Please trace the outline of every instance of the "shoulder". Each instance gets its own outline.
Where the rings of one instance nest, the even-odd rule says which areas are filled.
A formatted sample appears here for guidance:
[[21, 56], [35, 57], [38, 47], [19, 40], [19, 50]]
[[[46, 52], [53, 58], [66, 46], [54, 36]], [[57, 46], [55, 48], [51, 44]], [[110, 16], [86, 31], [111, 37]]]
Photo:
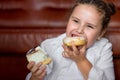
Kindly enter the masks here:
[[[87, 50], [91, 53], [92, 51], [93, 54], [98, 56], [106, 54], [112, 54], [112, 45], [110, 41], [106, 38], [102, 38], [98, 41], [96, 41], [94, 45]], [[97, 54], [96, 55], [96, 53], [97, 53]]]
[[97, 46], [105, 49], [112, 48], [112, 43], [106, 38], [102, 38], [98, 41], [96, 41], [95, 46]]
[[[113, 52], [112, 51], [112, 45], [110, 41], [109, 43], [109, 40], [105, 38], [103, 38], [100, 40], [95, 42], [95, 44], [87, 50], [87, 56], [89, 60], [89, 62], [90, 60], [93, 65], [95, 61], [96, 62], [97, 62], [96, 66], [97, 65], [101, 66], [101, 64], [104, 64], [103, 63], [103, 62], [108, 65], [109, 65], [110, 62], [110, 66], [111, 65], [113, 57], [112, 56]], [[102, 66], [102, 67], [104, 66], [102, 65]]]

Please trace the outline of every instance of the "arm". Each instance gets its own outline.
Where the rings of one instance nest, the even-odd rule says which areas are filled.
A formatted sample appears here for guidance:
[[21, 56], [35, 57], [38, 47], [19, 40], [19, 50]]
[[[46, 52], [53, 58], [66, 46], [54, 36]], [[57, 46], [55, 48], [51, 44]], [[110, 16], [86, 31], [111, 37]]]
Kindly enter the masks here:
[[86, 80], [88, 80], [88, 76], [90, 71], [92, 67], [92, 65], [86, 58], [85, 60], [80, 62], [76, 63], [78, 67], [78, 68], [81, 72], [83, 75], [85, 79]]
[[92, 64], [90, 63], [86, 57], [86, 53], [85, 55], [86, 51], [86, 45], [82, 46], [80, 46], [80, 49], [73, 44], [72, 47], [70, 47], [63, 45], [64, 50], [65, 50], [63, 54], [64, 57], [72, 59], [74, 61], [75, 61], [76, 64], [78, 68], [82, 74], [85, 80], [89, 79], [88, 78], [88, 75], [92, 67]]
[[[85, 47], [81, 48], [79, 52], [79, 55], [77, 50], [78, 49], [73, 46], [73, 51], [69, 50], [69, 48], [67, 48], [67, 47], [63, 45], [63, 47], [65, 51], [65, 54], [64, 52], [63, 56], [71, 59], [76, 62], [76, 63], [78, 67], [78, 68], [83, 75], [85, 79], [86, 80], [114, 80], [114, 72], [112, 58], [111, 44], [110, 43], [106, 44], [107, 43], [103, 44], [104, 45], [100, 47], [103, 48], [99, 51], [96, 51], [95, 54], [99, 54], [99, 58], [98, 59], [96, 55], [95, 58], [96, 56], [96, 61], [92, 63], [90, 62], [89, 61], [86, 57], [85, 52]], [[90, 54], [92, 54], [91, 52]]]

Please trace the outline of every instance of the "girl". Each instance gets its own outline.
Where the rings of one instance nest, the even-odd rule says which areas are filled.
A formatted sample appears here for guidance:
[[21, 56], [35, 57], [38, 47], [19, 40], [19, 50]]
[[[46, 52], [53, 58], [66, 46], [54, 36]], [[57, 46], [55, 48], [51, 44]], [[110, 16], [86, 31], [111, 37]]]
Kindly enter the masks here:
[[[27, 75], [26, 80], [114, 80], [114, 74], [112, 52], [112, 46], [110, 42], [105, 38], [103, 38], [103, 36], [106, 31], [106, 29], [110, 20], [111, 16], [115, 13], [115, 9], [113, 4], [105, 2], [106, 1], [100, 0], [78, 0], [73, 7], [69, 18], [67, 26], [66, 33], [63, 34], [55, 38], [45, 40], [41, 45], [42, 48], [47, 52], [49, 56], [53, 59], [52, 72], [46, 75], [46, 71], [47, 72], [50, 70], [46, 70], [46, 66], [42, 65], [42, 63], [35, 64], [34, 62], [30, 62], [27, 66], [27, 67], [31, 72], [31, 73]], [[72, 47], [68, 47], [63, 44], [63, 38], [67, 36], [73, 37], [76, 36], [78, 37], [82, 35], [84, 35], [84, 36], [87, 40], [86, 44], [82, 46], [78, 47], [77, 47], [73, 44], [72, 43]]]

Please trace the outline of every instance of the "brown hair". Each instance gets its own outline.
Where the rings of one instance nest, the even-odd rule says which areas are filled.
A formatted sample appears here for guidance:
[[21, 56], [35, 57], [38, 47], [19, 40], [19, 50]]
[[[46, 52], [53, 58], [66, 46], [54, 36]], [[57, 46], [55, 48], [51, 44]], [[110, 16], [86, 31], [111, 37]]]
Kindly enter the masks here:
[[114, 4], [112, 2], [110, 3], [106, 2], [102, 0], [77, 0], [73, 6], [71, 10], [70, 14], [73, 12], [74, 8], [80, 4], [87, 4], [95, 6], [98, 11], [102, 14], [103, 18], [102, 19], [102, 24], [101, 22], [102, 26], [102, 29], [105, 29], [108, 25], [110, 21], [112, 14], [113, 16], [116, 12]]

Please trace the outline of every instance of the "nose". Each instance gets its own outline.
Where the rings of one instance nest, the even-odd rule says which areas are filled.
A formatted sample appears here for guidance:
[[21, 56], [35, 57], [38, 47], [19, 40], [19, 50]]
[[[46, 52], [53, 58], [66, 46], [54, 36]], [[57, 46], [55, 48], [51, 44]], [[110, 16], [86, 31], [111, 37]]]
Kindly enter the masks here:
[[77, 31], [79, 34], [83, 34], [84, 32], [84, 28], [82, 27], [78, 27]]

